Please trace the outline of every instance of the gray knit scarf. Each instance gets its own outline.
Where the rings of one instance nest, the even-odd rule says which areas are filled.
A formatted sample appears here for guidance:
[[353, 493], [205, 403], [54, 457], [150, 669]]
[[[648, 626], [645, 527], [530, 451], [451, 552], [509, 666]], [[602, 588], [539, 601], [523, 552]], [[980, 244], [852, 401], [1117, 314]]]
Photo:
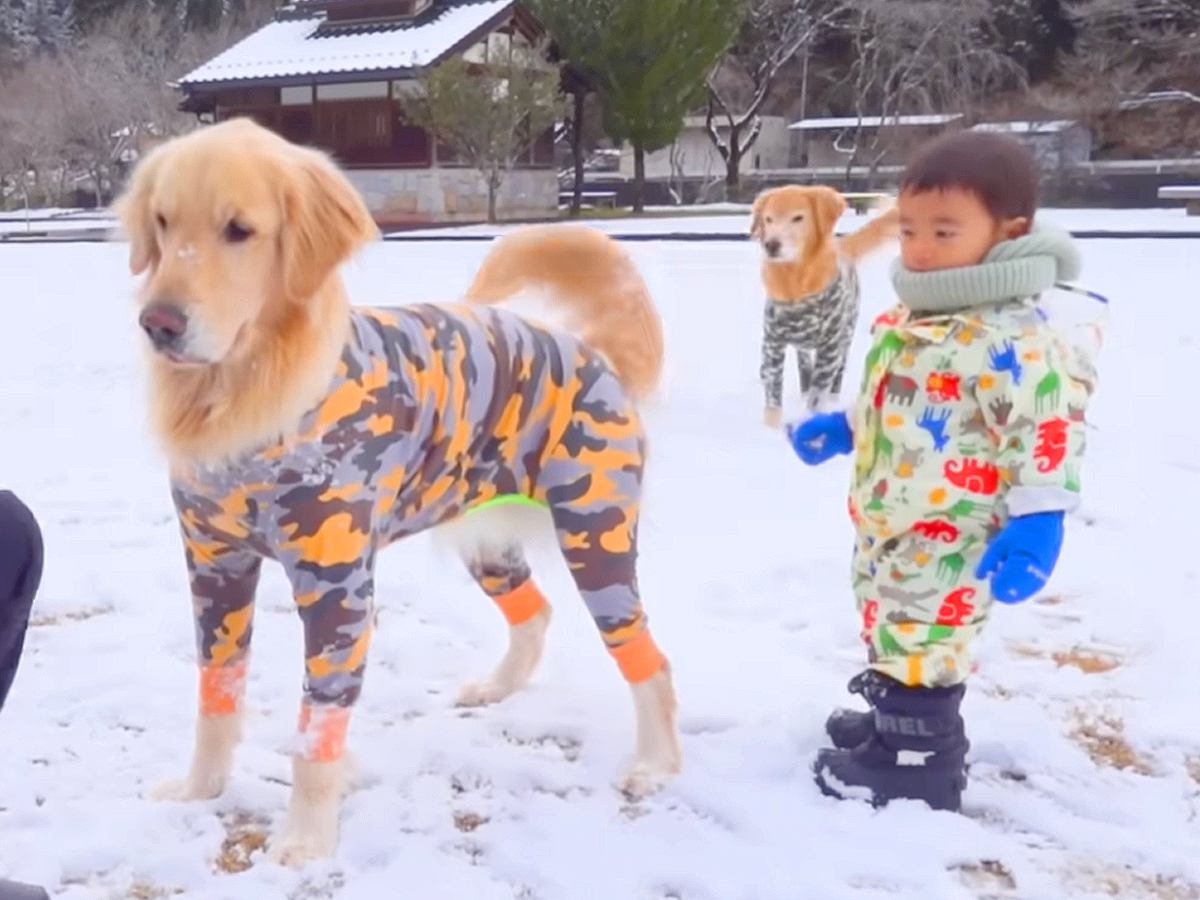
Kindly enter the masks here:
[[898, 258], [892, 268], [893, 285], [900, 300], [916, 315], [947, 314], [982, 305], [1032, 297], [1054, 286], [1055, 282], [1075, 280], [1082, 269], [1079, 252], [1069, 233], [1054, 228], [1038, 225], [1027, 235], [995, 244], [980, 264], [949, 269], [920, 272], [908, 270]]

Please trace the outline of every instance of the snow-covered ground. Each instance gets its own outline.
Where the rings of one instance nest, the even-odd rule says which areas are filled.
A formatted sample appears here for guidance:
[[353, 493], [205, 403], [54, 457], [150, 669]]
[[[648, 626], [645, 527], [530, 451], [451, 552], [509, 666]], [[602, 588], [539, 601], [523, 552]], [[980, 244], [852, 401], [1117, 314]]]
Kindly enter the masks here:
[[[271, 865], [255, 847], [283, 815], [302, 665], [299, 623], [282, 575], [268, 568], [260, 592], [247, 733], [230, 791], [214, 803], [161, 805], [142, 798], [150, 784], [183, 772], [190, 750], [195, 694], [190, 607], [163, 466], [143, 426], [140, 356], [123, 245], [0, 246], [0, 482], [21, 493], [45, 523], [48, 563], [24, 665], [0, 722], [0, 876], [44, 883], [60, 898], [567, 898], [753, 900], [769, 898], [1200, 897], [1200, 696], [1194, 632], [1199, 566], [1195, 512], [1200, 506], [1200, 424], [1189, 410], [1200, 343], [1200, 305], [1194, 275], [1198, 241], [1085, 241], [1085, 283], [1114, 299], [1085, 481], [1086, 507], [1070, 520], [1065, 557], [1045, 599], [995, 611], [964, 707], [973, 748], [964, 816], [901, 803], [880, 811], [821, 798], [807, 773], [825, 718], [862, 660], [848, 584], [847, 463], [806, 470], [761, 422], [757, 373], [761, 303], [753, 247], [743, 243], [631, 245], [665, 315], [670, 354], [667, 392], [648, 418], [652, 436], [640, 579], [657, 637], [672, 659], [679, 689], [686, 772], [658, 796], [630, 805], [611, 786], [632, 745], [631, 704], [561, 564], [548, 547], [536, 555], [541, 581], [558, 608], [545, 661], [530, 690], [493, 709], [462, 712], [451, 705], [459, 682], [487, 671], [503, 650], [501, 618], [457, 566], [422, 535], [383, 554], [378, 578], [379, 628], [350, 736], [360, 774], [344, 804], [338, 857], [297, 874]], [[452, 298], [467, 284], [486, 244], [388, 243], [374, 246], [346, 272], [355, 299], [365, 305]], [[889, 302], [885, 256], [864, 265], [866, 318]], [[860, 333], [852, 366], [866, 350]]]
[[[1047, 208], [1039, 211], [1039, 216], [1069, 230], [1108, 231], [1120, 233], [1141, 231], [1200, 232], [1200, 218], [1191, 218], [1181, 206], [1176, 208], [1161, 207], [1142, 209], [1063, 209]], [[641, 218], [631, 217], [591, 220], [588, 224], [610, 233], [626, 235], [670, 234], [675, 233], [743, 235], [748, 231], [750, 205], [720, 204], [709, 207], [691, 207], [684, 210], [709, 209], [713, 214], [697, 215], [663, 216], [667, 208], [654, 208], [657, 214]], [[398, 237], [421, 235], [489, 235], [507, 232], [516, 226], [494, 226], [481, 224], [451, 228], [424, 229], [397, 233]], [[844, 232], [861, 226], [868, 217], [848, 211], [839, 222], [838, 230]]]
[[[747, 231], [749, 220], [749, 204], [723, 203], [684, 208], [684, 215], [670, 216], [670, 207], [652, 207], [650, 216], [592, 220], [586, 223], [609, 233], [629, 235], [675, 234], [679, 233], [741, 235]], [[1182, 206], [1139, 209], [1045, 209], [1039, 214], [1070, 230], [1109, 231], [1119, 233], [1137, 231], [1200, 232], [1200, 219], [1188, 216]], [[92, 229], [101, 231], [117, 227], [115, 218], [103, 210], [39, 209], [27, 215], [24, 211], [0, 212], [0, 234], [33, 231], [52, 231]], [[507, 232], [517, 225], [492, 226], [480, 225], [396, 231], [395, 236], [486, 236]], [[866, 221], [865, 217], [848, 211], [839, 224], [839, 231], [852, 230]]]

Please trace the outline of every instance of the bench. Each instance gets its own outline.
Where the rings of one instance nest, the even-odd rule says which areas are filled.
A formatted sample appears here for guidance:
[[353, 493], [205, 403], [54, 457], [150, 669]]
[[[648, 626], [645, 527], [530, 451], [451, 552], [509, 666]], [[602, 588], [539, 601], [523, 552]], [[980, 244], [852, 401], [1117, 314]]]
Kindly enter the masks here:
[[[581, 200], [584, 205], [609, 207], [615, 209], [617, 195], [615, 191], [584, 191], [581, 195]], [[573, 198], [573, 191], [560, 192], [558, 200], [560, 206], [569, 206]]]
[[1176, 185], [1174, 186], [1166, 186], [1158, 188], [1158, 198], [1162, 200], [1184, 200], [1188, 216], [1200, 216], [1200, 185]]

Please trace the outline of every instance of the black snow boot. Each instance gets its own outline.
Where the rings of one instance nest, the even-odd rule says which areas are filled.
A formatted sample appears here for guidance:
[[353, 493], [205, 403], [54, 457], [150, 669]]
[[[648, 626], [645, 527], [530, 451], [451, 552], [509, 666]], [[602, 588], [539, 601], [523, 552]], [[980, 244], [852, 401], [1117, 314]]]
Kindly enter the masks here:
[[874, 733], [852, 749], [820, 749], [813, 767], [816, 782], [823, 793], [842, 799], [864, 799], [879, 807], [899, 798], [925, 801], [932, 809], [958, 811], [965, 782], [965, 755], [969, 746], [959, 711], [966, 685], [936, 688], [910, 687], [874, 671], [865, 674], [867, 685], [863, 691], [874, 707]]
[[871, 690], [875, 686], [874, 670], [867, 670], [852, 677], [847, 686], [849, 693], [861, 695], [872, 708], [865, 712], [847, 708], [836, 708], [826, 721], [825, 730], [835, 748], [848, 749], [855, 747], [869, 739], [875, 732], [874, 724], [875, 718]]

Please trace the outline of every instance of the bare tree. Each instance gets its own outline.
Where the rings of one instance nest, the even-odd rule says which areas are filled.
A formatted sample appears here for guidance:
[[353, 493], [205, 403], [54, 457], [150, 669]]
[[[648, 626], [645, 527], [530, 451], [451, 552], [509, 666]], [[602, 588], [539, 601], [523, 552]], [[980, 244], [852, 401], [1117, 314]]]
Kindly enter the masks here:
[[48, 58], [38, 58], [28, 62], [0, 85], [0, 133], [4, 134], [0, 146], [0, 176], [5, 194], [16, 199], [26, 208], [54, 201], [65, 177], [66, 166], [63, 157], [67, 121], [58, 90], [58, 63]]
[[148, 137], [158, 139], [192, 128], [195, 122], [178, 110], [179, 94], [173, 82], [270, 15], [265, 3], [241, 4], [242, 14], [224, 16], [216, 28], [207, 31], [187, 30], [177, 5], [130, 3], [96, 19], [68, 45], [55, 54], [33, 55], [8, 73], [0, 91], [0, 196], [29, 205], [57, 201], [79, 180], [89, 182], [99, 205], [107, 201], [117, 185], [127, 150], [135, 153]]
[[758, 139], [762, 125], [760, 113], [784, 67], [812, 44], [822, 30], [833, 22], [842, 8], [841, 0], [748, 0], [739, 34], [722, 63], [709, 77], [706, 130], [725, 164], [726, 192], [731, 195], [738, 189], [741, 161]]
[[1200, 5], [1190, 0], [1080, 0], [1070, 9], [1077, 34], [1074, 52], [1063, 59], [1059, 78], [1034, 88], [1033, 97], [1042, 106], [1085, 123], [1098, 135], [1101, 144], [1119, 144], [1126, 153], [1151, 155], [1195, 146], [1197, 122], [1196, 116], [1159, 116], [1151, 106], [1138, 107], [1147, 93], [1175, 91], [1184, 97], [1200, 93]]
[[[181, 77], [218, 53], [264, 21], [268, 12], [262, 4], [250, 4], [237, 14], [224, 17], [213, 28], [202, 30], [189, 28], [185, 18], [169, 6], [147, 8], [127, 6], [96, 24], [81, 42], [89, 55], [104, 61], [106, 75], [127, 100], [129, 121], [124, 126], [132, 139], [148, 133], [159, 139], [184, 131], [195, 125], [193, 119], [178, 110], [180, 97], [176, 84]], [[138, 53], [129, 53], [129, 46], [137, 46]]]
[[[1024, 68], [1001, 51], [992, 29], [992, 11], [988, 0], [910, 0], [901, 4], [886, 0], [849, 0], [850, 13], [843, 22], [852, 42], [853, 58], [848, 75], [857, 119], [848, 153], [846, 178], [865, 155], [871, 179], [894, 139], [890, 126], [903, 115], [930, 113], [971, 113], [983, 100], [1003, 91], [1025, 88]], [[880, 124], [867, 139], [863, 124], [868, 115], [880, 117]]]
[[505, 59], [489, 59], [486, 65], [468, 63], [460, 57], [453, 57], [425, 74], [420, 80], [423, 96], [412, 99], [405, 109], [408, 117], [457, 152], [466, 163], [479, 171], [486, 184], [488, 195], [488, 222], [496, 222], [497, 195], [507, 173], [529, 152], [530, 144], [554, 124], [561, 112], [558, 71], [544, 63], [544, 47], [518, 53], [516, 48]]

